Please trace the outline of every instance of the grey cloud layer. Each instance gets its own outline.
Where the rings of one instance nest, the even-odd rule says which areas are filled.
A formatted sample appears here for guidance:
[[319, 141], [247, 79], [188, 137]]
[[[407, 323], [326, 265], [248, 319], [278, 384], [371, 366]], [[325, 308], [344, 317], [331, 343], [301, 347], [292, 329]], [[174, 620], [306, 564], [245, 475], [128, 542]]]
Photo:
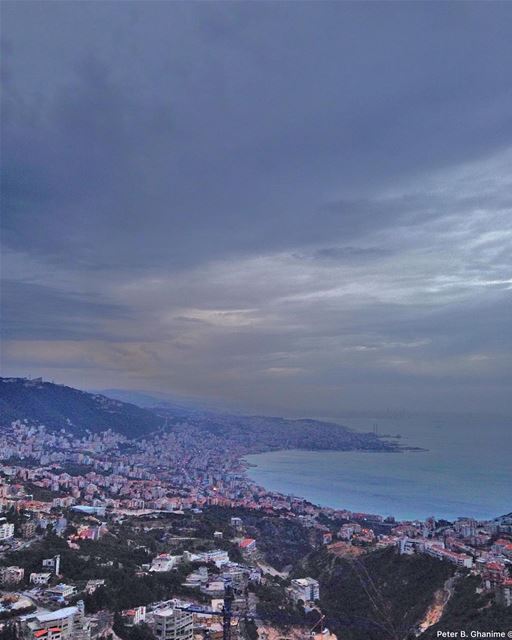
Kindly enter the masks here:
[[3, 3], [5, 41], [2, 145], [4, 368], [21, 375], [28, 368], [75, 384], [135, 387], [210, 396], [261, 409], [335, 412], [344, 407], [429, 405], [437, 399], [443, 407], [509, 411], [511, 251], [512, 47], [507, 28], [512, 19], [512, 7], [506, 4], [354, 3]]

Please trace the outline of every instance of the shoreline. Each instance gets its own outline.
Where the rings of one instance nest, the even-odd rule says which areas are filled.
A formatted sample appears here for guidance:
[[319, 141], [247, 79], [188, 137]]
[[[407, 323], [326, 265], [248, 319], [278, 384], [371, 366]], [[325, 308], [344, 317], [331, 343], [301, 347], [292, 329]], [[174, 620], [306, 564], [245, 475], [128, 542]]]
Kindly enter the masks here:
[[[384, 518], [391, 516], [395, 518], [397, 522], [405, 522], [422, 521], [433, 515], [430, 511], [420, 516], [398, 516], [390, 508], [389, 512], [379, 509], [366, 509], [358, 506], [350, 507], [345, 505], [337, 506], [329, 502], [307, 497], [298, 492], [270, 488], [250, 475], [250, 469], [257, 469], [261, 465], [246, 459], [250, 456], [263, 456], [267, 454], [273, 454], [291, 452], [310, 453], [380, 453], [387, 450], [376, 450], [372, 451], [355, 449], [351, 450], [317, 450], [295, 449], [280, 449], [272, 451], [246, 454], [239, 459], [240, 466], [239, 470], [245, 478], [249, 482], [257, 489], [271, 496], [281, 496], [288, 499], [297, 499], [314, 506], [316, 508], [343, 512], [358, 513], [362, 512]], [[499, 509], [492, 515], [481, 516], [477, 514], [469, 515], [463, 511], [447, 515], [438, 515], [439, 520], [445, 520], [452, 523], [461, 518], [471, 518], [483, 522], [491, 521], [500, 517], [500, 511], [506, 512], [511, 509], [506, 506], [504, 510]], [[415, 453], [428, 452], [430, 449], [416, 448], [404, 448], [403, 450]], [[391, 453], [403, 452], [401, 448], [399, 451], [391, 451]], [[391, 496], [389, 502], [394, 502]]]

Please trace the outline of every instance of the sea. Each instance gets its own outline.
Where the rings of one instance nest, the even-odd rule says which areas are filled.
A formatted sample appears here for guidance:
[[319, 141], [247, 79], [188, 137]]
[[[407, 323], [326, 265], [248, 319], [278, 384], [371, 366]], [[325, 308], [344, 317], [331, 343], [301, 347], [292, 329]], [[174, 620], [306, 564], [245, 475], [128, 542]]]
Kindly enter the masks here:
[[336, 421], [358, 431], [377, 431], [382, 435], [401, 435], [400, 440], [392, 440], [404, 447], [420, 447], [421, 451], [404, 450], [400, 452], [325, 451], [284, 450], [246, 456], [249, 478], [269, 490], [302, 497], [319, 505], [386, 516], [391, 515], [401, 520], [426, 518], [431, 516], [451, 520], [461, 517], [489, 519], [512, 512], [512, 421], [498, 418], [475, 419], [471, 417], [430, 418], [400, 416], [388, 418], [341, 418]]

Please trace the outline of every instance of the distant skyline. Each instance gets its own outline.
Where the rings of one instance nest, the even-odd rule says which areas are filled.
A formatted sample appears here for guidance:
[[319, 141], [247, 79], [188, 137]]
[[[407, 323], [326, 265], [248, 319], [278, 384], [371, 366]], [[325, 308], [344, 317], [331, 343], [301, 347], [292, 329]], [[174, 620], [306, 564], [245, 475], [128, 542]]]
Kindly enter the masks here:
[[130, 2], [2, 2], [1, 243], [2, 375], [42, 377], [85, 389], [120, 388], [199, 398], [265, 413], [328, 416], [352, 410], [392, 409], [512, 414], [512, 38], [512, 3], [493, 2], [257, 2]]

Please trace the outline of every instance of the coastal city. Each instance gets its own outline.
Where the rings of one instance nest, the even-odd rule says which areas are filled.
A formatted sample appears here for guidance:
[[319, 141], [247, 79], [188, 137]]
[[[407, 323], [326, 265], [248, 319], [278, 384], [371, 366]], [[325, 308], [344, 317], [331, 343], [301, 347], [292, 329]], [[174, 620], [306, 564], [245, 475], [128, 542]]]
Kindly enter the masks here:
[[0, 640], [367, 640], [512, 639], [512, 0], [0, 0]]
[[452, 522], [430, 518], [424, 521], [397, 521], [394, 517], [317, 506], [304, 499], [265, 490], [247, 478], [244, 446], [216, 447], [187, 428], [131, 439], [111, 430], [81, 435], [62, 429], [57, 431], [19, 419], [3, 426], [0, 436], [0, 637], [5, 639], [82, 640], [100, 638], [179, 640], [209, 637], [272, 640], [282, 637], [352, 638], [330, 622], [333, 613], [324, 605], [321, 576], [317, 569], [326, 558], [347, 560], [357, 573], [362, 559], [376, 553], [391, 554], [397, 560], [418, 557], [445, 571], [441, 587], [408, 633], [417, 638], [440, 621], [458, 581], [471, 579], [474, 591], [504, 611], [512, 611], [512, 513], [485, 522], [462, 517]]

